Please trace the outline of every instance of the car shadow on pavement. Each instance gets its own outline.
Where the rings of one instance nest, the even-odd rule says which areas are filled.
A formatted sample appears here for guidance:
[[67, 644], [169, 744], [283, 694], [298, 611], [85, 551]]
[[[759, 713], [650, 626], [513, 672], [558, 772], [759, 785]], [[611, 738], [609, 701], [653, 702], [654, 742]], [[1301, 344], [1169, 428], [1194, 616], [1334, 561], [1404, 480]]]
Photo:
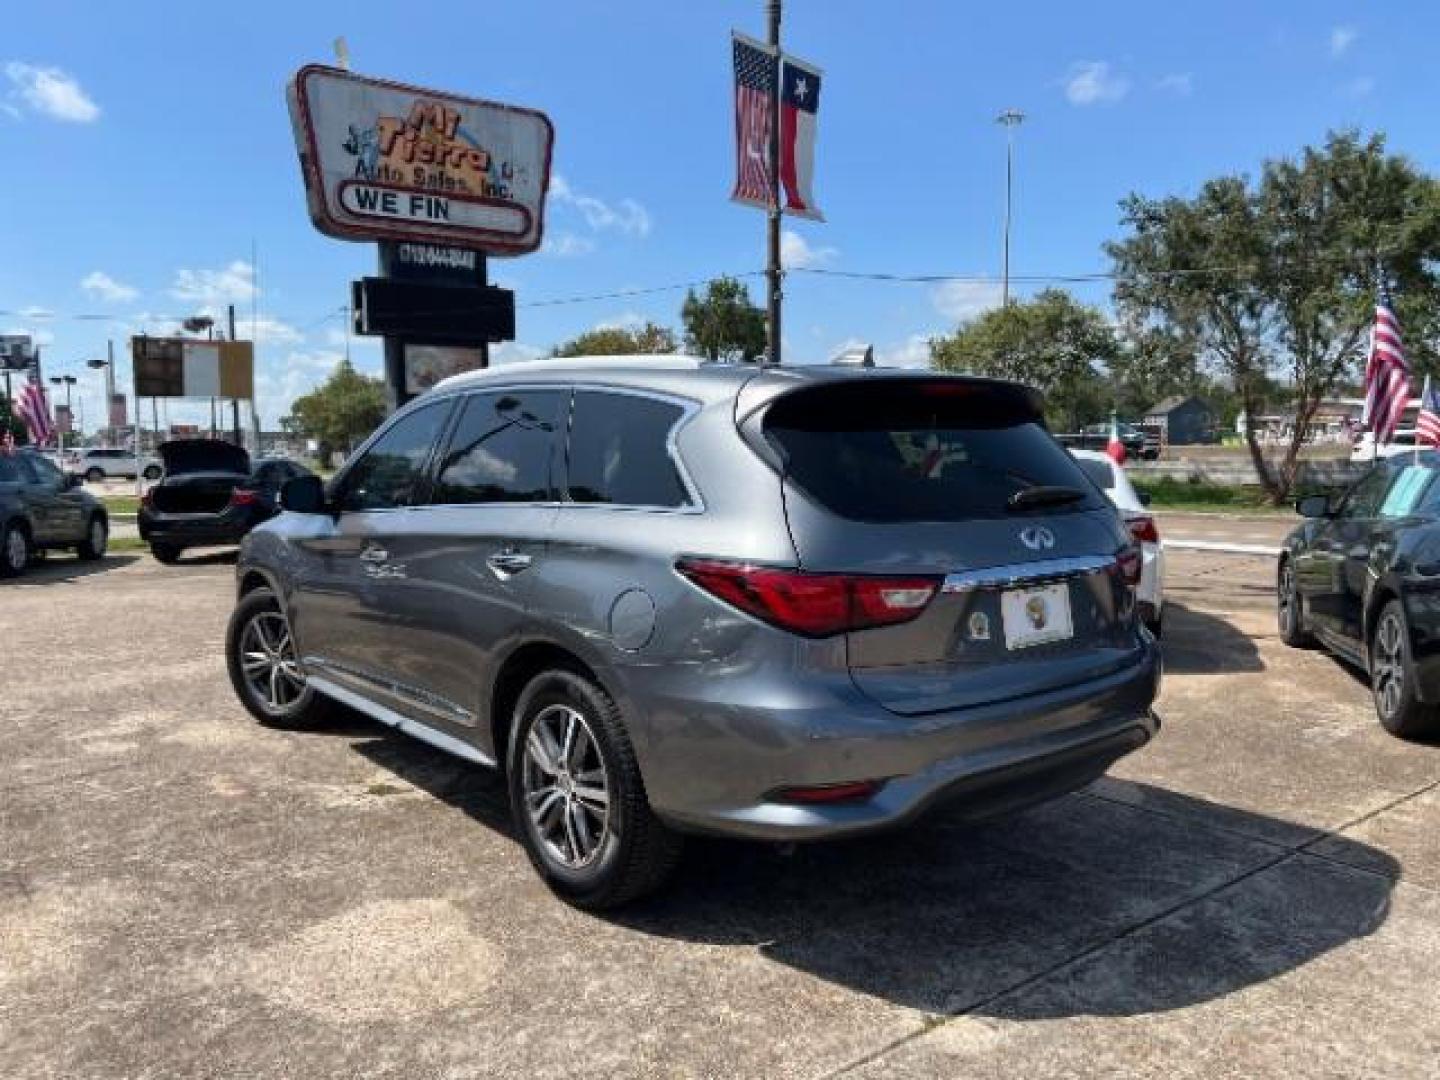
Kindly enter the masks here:
[[[673, 882], [656, 896], [599, 918], [634, 932], [691, 943], [746, 949], [819, 979], [896, 1004], [937, 1014], [973, 1013], [1021, 1020], [1082, 1015], [1139, 1015], [1203, 1004], [1282, 975], [1376, 930], [1385, 921], [1400, 866], [1384, 852], [1345, 838], [1325, 837], [1324, 857], [1305, 851], [1321, 839], [1315, 830], [1143, 784], [1107, 779], [1101, 785], [1017, 815], [978, 824], [939, 811], [906, 830], [869, 838], [792, 847], [693, 837]], [[355, 745], [358, 753], [508, 838], [516, 838], [500, 777], [386, 731]]]
[[1261, 671], [1266, 668], [1255, 640], [1238, 629], [1232, 620], [1170, 600], [1165, 607], [1165, 635], [1161, 642], [1166, 673], [1212, 674]]
[[110, 572], [135, 563], [140, 556], [133, 554], [112, 554], [95, 561], [82, 560], [70, 555], [51, 554], [40, 560], [33, 561], [19, 577], [0, 579], [0, 589], [68, 582], [96, 574]]

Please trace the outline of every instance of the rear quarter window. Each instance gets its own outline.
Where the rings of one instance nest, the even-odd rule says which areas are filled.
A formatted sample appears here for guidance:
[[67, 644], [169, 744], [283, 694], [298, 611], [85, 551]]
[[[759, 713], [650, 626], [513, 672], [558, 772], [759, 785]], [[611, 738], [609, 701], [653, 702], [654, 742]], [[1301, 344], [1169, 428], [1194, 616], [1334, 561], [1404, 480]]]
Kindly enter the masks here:
[[636, 395], [601, 391], [580, 390], [575, 393], [570, 433], [567, 496], [572, 502], [654, 508], [680, 508], [688, 503], [688, 495], [669, 450], [669, 435], [685, 414], [679, 404]]
[[1034, 398], [1017, 386], [960, 380], [896, 379], [848, 382], [791, 392], [773, 404], [764, 418], [764, 434], [781, 456], [786, 477], [825, 508], [848, 519], [881, 523], [916, 521], [951, 521], [1011, 515], [1010, 498], [1028, 487], [1070, 487], [1078, 493], [1072, 501], [1044, 507], [1045, 514], [1097, 509], [1106, 505], [1073, 458], [1055, 442], [1041, 422]]

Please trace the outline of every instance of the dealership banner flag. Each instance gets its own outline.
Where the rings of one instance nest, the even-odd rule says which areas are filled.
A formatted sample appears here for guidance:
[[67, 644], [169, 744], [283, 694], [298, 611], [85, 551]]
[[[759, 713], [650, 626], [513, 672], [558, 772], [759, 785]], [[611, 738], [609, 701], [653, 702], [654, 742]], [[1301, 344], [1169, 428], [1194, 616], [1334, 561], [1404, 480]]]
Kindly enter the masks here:
[[781, 68], [780, 150], [780, 176], [784, 191], [783, 212], [824, 221], [815, 200], [813, 189], [816, 136], [822, 72], [818, 68], [789, 56], [783, 56]]

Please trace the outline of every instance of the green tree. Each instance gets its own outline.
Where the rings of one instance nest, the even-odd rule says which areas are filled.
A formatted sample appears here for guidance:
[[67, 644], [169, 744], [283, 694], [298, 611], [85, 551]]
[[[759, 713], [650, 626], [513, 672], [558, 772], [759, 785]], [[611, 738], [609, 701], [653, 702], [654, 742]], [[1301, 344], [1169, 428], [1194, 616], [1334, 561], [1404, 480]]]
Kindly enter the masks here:
[[384, 386], [382, 379], [359, 374], [347, 360], [342, 360], [324, 383], [294, 402], [291, 415], [294, 430], [319, 442], [324, 458], [335, 450], [349, 451], [384, 419], [386, 408]]
[[10, 401], [0, 394], [0, 439], [8, 431], [12, 434], [18, 446], [28, 443], [28, 432], [22, 421], [13, 414]]
[[735, 278], [721, 277], [709, 282], [703, 297], [688, 290], [681, 311], [686, 347], [711, 360], [754, 362], [765, 354], [766, 342], [765, 312], [751, 302], [746, 286]]
[[604, 327], [585, 332], [573, 339], [556, 346], [552, 355], [557, 357], [666, 354], [677, 352], [676, 336], [672, 330], [647, 321], [640, 328]]
[[1047, 417], [1053, 428], [1071, 430], [1109, 414], [1114, 395], [1105, 374], [1119, 356], [1119, 344], [1111, 326], [1099, 309], [1080, 303], [1065, 290], [1047, 289], [1029, 300], [990, 310], [961, 325], [953, 335], [931, 340], [931, 364], [934, 369], [1013, 379], [1043, 389], [1046, 396]]
[[1273, 502], [1284, 501], [1293, 489], [1304, 432], [1323, 398], [1359, 373], [1378, 286], [1382, 281], [1396, 292], [1398, 312], [1420, 369], [1436, 364], [1425, 342], [1436, 321], [1440, 287], [1432, 266], [1440, 254], [1440, 193], [1435, 182], [1404, 158], [1386, 153], [1382, 135], [1363, 141], [1354, 133], [1331, 134], [1323, 148], [1304, 147], [1298, 158], [1266, 162], [1257, 185], [1238, 175], [1212, 179], [1191, 199], [1150, 200], [1134, 194], [1122, 203], [1122, 219], [1130, 235], [1106, 246], [1116, 273], [1115, 299], [1126, 325], [1188, 341], [1204, 367], [1226, 378], [1248, 417], [1260, 415], [1277, 379], [1291, 391], [1296, 418], [1294, 435], [1278, 463], [1266, 459], [1253, 428], [1245, 433], [1256, 471]]

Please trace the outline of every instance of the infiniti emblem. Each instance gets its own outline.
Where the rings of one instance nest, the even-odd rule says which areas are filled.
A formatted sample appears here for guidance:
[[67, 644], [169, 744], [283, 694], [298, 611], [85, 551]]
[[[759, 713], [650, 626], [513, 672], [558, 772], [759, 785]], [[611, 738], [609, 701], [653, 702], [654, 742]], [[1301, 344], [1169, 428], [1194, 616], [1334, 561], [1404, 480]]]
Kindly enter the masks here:
[[1049, 529], [1042, 526], [1031, 526], [1020, 531], [1020, 539], [1025, 546], [1033, 551], [1049, 550], [1054, 547], [1055, 537]]

